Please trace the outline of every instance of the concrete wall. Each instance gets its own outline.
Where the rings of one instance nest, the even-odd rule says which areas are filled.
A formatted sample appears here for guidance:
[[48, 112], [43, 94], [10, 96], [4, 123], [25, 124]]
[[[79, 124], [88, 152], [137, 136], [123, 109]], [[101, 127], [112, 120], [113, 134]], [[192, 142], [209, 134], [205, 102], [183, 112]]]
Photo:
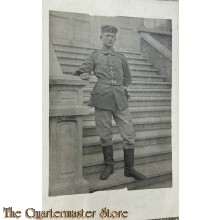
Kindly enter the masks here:
[[145, 18], [144, 21], [144, 26], [147, 28], [159, 30], [164, 31], [172, 31], [172, 23], [170, 19], [149, 19]]

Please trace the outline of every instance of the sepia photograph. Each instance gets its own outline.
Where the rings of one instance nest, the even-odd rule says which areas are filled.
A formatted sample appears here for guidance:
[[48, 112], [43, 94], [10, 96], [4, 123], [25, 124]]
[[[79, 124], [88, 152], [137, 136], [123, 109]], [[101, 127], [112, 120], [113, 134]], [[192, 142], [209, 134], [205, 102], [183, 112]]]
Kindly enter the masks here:
[[48, 196], [54, 196], [92, 193], [100, 191], [123, 189], [132, 190], [142, 190], [164, 188], [172, 188], [172, 122], [171, 118], [172, 72], [172, 19], [167, 19], [115, 16], [93, 16], [81, 13], [54, 11], [49, 11], [49, 185]]
[[[219, 75], [214, 64], [218, 62], [219, 53], [217, 41], [219, 34], [217, 30], [219, 13], [217, 3], [191, 1], [182, 3], [177, 0], [72, 0], [15, 1], [2, 1], [2, 25], [3, 33], [1, 37], [2, 78], [1, 91], [2, 96], [1, 121], [1, 159], [2, 167], [1, 196], [2, 218], [39, 219], [91, 219], [166, 220], [215, 219], [218, 214], [218, 198], [220, 181], [216, 173], [219, 166], [218, 129], [219, 109], [216, 101], [219, 97]], [[213, 33], [203, 30], [207, 26]], [[206, 172], [210, 178], [203, 178]], [[12, 52], [19, 53], [13, 56]], [[207, 99], [209, 104], [204, 104]]]

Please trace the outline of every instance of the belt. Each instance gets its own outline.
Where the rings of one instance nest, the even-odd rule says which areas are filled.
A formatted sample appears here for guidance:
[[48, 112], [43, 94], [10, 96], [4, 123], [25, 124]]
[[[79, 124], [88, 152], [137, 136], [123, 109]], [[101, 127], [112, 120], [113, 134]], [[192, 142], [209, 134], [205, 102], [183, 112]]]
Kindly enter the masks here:
[[112, 79], [113, 80], [108, 80], [98, 79], [98, 83], [101, 83], [109, 85], [113, 85], [118, 86], [123, 84], [120, 82], [118, 82]]

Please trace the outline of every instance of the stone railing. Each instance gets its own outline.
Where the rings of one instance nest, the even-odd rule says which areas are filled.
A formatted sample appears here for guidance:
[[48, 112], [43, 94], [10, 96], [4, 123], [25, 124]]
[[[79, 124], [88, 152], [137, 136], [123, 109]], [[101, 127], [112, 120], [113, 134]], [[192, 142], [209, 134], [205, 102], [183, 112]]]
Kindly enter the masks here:
[[52, 76], [50, 79], [50, 87], [49, 96], [50, 96], [49, 127], [49, 196], [66, 195], [81, 193], [88, 193], [89, 189], [87, 181], [82, 177], [82, 131], [83, 115], [90, 114], [87, 106], [83, 106], [83, 86], [87, 85], [85, 82], [76, 78], [77, 77]]
[[[155, 68], [159, 69], [161, 74], [165, 76], [166, 76], [167, 81], [172, 81], [172, 51], [166, 47], [160, 42], [158, 40], [151, 36], [152, 32], [148, 32], [148, 30], [143, 28], [139, 30], [140, 36], [140, 50], [142, 53], [144, 58], [147, 58], [150, 63], [154, 64]], [[166, 34], [166, 36], [170, 36], [170, 37], [172, 41], [172, 35], [165, 33], [160, 32], [158, 33], [154, 32], [153, 35], [158, 34], [158, 39], [161, 35]]]
[[52, 44], [50, 44], [50, 68], [49, 91], [49, 165], [49, 196], [66, 195], [81, 193], [89, 193], [89, 187], [87, 181], [83, 178], [82, 171], [82, 132], [83, 116], [89, 114], [89, 108], [83, 105], [83, 88], [88, 82], [82, 80], [78, 77], [74, 76], [65, 76], [62, 72], [61, 68], [53, 48]]

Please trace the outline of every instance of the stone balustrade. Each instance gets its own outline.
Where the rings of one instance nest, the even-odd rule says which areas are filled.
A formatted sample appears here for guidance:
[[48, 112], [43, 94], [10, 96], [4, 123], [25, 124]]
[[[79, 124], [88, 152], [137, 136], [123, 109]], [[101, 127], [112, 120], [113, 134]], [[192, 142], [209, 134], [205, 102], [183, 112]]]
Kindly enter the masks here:
[[77, 77], [72, 76], [52, 75], [50, 78], [50, 89], [49, 94], [50, 98], [49, 125], [50, 129], [49, 140], [49, 196], [66, 195], [81, 193], [85, 193], [89, 192], [89, 187], [87, 182], [82, 175], [82, 129], [83, 115], [89, 114], [88, 107], [83, 106], [83, 88], [87, 83]]

